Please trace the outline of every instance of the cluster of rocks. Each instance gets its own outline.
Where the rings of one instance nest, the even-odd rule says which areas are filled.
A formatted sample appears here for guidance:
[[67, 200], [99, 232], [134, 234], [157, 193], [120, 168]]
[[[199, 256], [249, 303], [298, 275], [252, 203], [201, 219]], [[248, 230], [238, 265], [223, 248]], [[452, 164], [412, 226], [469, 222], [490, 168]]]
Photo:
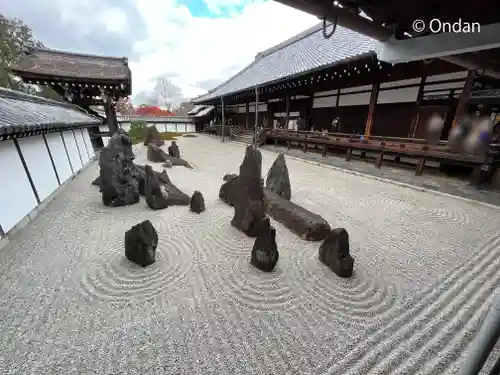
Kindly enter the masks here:
[[163, 146], [166, 143], [161, 139], [160, 134], [155, 126], [151, 126], [147, 128], [147, 131], [144, 143], [145, 147], [146, 146], [151, 143], [154, 144], [159, 147]]
[[175, 141], [172, 141], [171, 145], [167, 148], [169, 153], [167, 153], [160, 147], [153, 143], [149, 143], [147, 146], [147, 159], [152, 162], [163, 163], [164, 167], [170, 168], [173, 166], [183, 166], [188, 168], [192, 168], [190, 164], [186, 161], [180, 157], [180, 152], [178, 147]]
[[[152, 209], [157, 210], [176, 205], [189, 206], [191, 211], [199, 214], [206, 210], [203, 196], [200, 191], [195, 191], [191, 197], [183, 192], [173, 184], [166, 170], [159, 172], [154, 171], [151, 165], [140, 166], [134, 163], [135, 156], [132, 149], [132, 143], [128, 134], [120, 128], [111, 138], [107, 146], [101, 150], [99, 159], [100, 175], [91, 183], [100, 187], [103, 204], [113, 207], [135, 204], [140, 201], [140, 195], [144, 196], [147, 204]], [[158, 234], [149, 220], [133, 226], [125, 235], [125, 256], [131, 261], [145, 267], [155, 262], [155, 252], [158, 242]], [[157, 131], [150, 131], [151, 127], [148, 131], [148, 135], [153, 141], [148, 143], [148, 161], [168, 161], [173, 165], [180, 165], [189, 166], [189, 164], [180, 158], [180, 151], [174, 141], [169, 148], [168, 156], [158, 145], [162, 142], [156, 142], [159, 138]], [[167, 155], [167, 159], [156, 157], [163, 154]]]
[[225, 174], [219, 193], [219, 198], [226, 203], [234, 207], [235, 213], [231, 224], [250, 237], [257, 237], [251, 253], [251, 264], [264, 271], [270, 272], [278, 262], [279, 254], [275, 239], [276, 231], [271, 225], [268, 215], [305, 240], [314, 241], [324, 240], [319, 249], [319, 259], [340, 277], [350, 277], [353, 273], [354, 259], [350, 256], [348, 233], [344, 228], [332, 229], [327, 221], [320, 216], [296, 204], [291, 201], [291, 186], [289, 174], [284, 155], [280, 154], [274, 162], [268, 173], [265, 186], [261, 174], [262, 157], [259, 151], [250, 146], [246, 150], [245, 157], [240, 167], [240, 174]]

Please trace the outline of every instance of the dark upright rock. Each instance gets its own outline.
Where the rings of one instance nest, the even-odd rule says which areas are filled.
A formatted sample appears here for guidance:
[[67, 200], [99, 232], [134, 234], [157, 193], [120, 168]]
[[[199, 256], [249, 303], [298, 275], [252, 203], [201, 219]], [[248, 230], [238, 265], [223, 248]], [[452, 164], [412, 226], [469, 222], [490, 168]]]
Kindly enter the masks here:
[[272, 191], [283, 198], [289, 200], [291, 199], [291, 187], [288, 169], [286, 163], [285, 157], [283, 153], [280, 153], [272, 165], [268, 173], [266, 181], [266, 189]]
[[147, 159], [152, 162], [164, 163], [169, 160], [173, 166], [184, 166], [190, 168], [192, 168], [188, 162], [180, 158], [169, 155], [164, 150], [152, 143], [148, 144]]
[[126, 132], [120, 128], [111, 138], [107, 146], [101, 150], [99, 159], [100, 173], [99, 180], [103, 203], [108, 206], [121, 206], [133, 204], [139, 202], [139, 185], [135, 175], [135, 166], [133, 163], [134, 155], [132, 149], [132, 144], [130, 138]]
[[101, 180], [99, 175], [97, 178], [92, 181], [91, 185], [99, 186], [99, 188], [101, 184]]
[[266, 208], [267, 213], [275, 220], [281, 223], [291, 231], [299, 235], [302, 239], [310, 241], [319, 241], [324, 239], [329, 233], [331, 228], [327, 221], [320, 216], [294, 203], [279, 196], [273, 192], [265, 188]]
[[239, 176], [236, 174], [225, 174], [223, 177], [223, 181], [227, 181], [237, 177]]
[[162, 146], [166, 143], [160, 138], [160, 134], [157, 129], [156, 126], [152, 125], [154, 126], [149, 126], [146, 131], [146, 139], [145, 137], [144, 145], [146, 146], [150, 143], [152, 143], [158, 146]]
[[251, 146], [247, 146], [244, 159], [240, 167], [240, 172], [236, 182], [233, 206], [235, 210], [231, 225], [238, 229], [250, 237], [255, 237], [258, 233], [259, 228], [262, 226], [262, 222], [266, 216], [264, 198], [264, 193], [263, 182], [261, 176], [261, 170], [262, 156], [259, 150], [255, 149]]
[[180, 205], [185, 206], [190, 204], [191, 198], [187, 194], [183, 192], [171, 182], [166, 170], [163, 170], [158, 176], [160, 180], [164, 185], [168, 194], [168, 199], [169, 205]]
[[160, 182], [159, 177], [155, 174], [150, 165], [145, 165], [145, 188], [146, 202], [150, 208], [155, 209], [163, 209], [169, 207], [169, 196], [166, 188], [164, 184]]
[[262, 271], [271, 272], [277, 264], [279, 258], [279, 254], [275, 238], [276, 234], [275, 228], [271, 227], [269, 218], [263, 219], [263, 221], [251, 252], [251, 264]]
[[168, 147], [168, 151], [169, 155], [175, 158], [180, 158], [180, 151], [175, 141], [172, 141], [170, 146]]
[[195, 191], [192, 196], [190, 202], [190, 211], [194, 212], [199, 214], [200, 213], [205, 211], [205, 207], [204, 198], [201, 192], [199, 191]]
[[128, 260], [143, 267], [153, 264], [155, 261], [155, 253], [158, 243], [158, 237], [157, 232], [150, 221], [147, 220], [134, 226], [125, 233], [125, 255]]
[[338, 228], [331, 231], [319, 248], [319, 260], [326, 265], [336, 274], [341, 277], [346, 278], [351, 277], [353, 273], [354, 260], [350, 254], [349, 247], [349, 236], [347, 231], [342, 228]]
[[219, 198], [224, 202], [232, 206], [233, 206], [234, 200], [234, 193], [236, 189], [237, 183], [238, 175], [234, 174], [227, 174], [223, 177], [223, 181], [225, 181], [221, 186], [219, 193]]

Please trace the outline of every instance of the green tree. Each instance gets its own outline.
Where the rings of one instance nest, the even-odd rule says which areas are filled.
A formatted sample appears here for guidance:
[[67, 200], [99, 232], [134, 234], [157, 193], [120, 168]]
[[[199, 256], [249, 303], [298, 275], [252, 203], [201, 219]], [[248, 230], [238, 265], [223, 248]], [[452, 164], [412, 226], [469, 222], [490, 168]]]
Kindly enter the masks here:
[[18, 62], [25, 48], [29, 46], [44, 47], [40, 41], [36, 40], [31, 29], [21, 20], [8, 18], [0, 14], [0, 87], [4, 87], [29, 93], [56, 100], [63, 100], [52, 88], [44, 86], [38, 87], [25, 84], [11, 73], [8, 67]]

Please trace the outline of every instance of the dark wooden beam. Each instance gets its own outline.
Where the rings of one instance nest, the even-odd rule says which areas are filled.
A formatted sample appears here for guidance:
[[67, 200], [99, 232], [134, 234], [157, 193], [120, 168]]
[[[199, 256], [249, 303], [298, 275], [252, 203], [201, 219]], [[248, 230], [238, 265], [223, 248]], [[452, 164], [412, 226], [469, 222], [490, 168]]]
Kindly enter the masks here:
[[365, 126], [365, 137], [368, 138], [371, 136], [373, 121], [373, 117], [378, 97], [379, 88], [379, 84], [377, 83], [372, 85], [372, 89], [370, 99], [368, 114]]
[[466, 80], [465, 85], [459, 99], [455, 114], [452, 125], [452, 127], [456, 126], [458, 122], [466, 113], [467, 107], [467, 103], [469, 100], [474, 81], [475, 72], [471, 70], [468, 74]]
[[53, 157], [53, 156], [46, 138], [45, 134], [42, 135], [42, 136], [47, 150], [49, 155], [50, 159], [54, 172], [56, 176], [57, 181], [60, 187], [61, 183], [57, 170]]
[[419, 121], [420, 111], [421, 102], [423, 98], [424, 93], [424, 89], [426, 80], [426, 76], [423, 76], [420, 83], [419, 90], [417, 96], [416, 109], [416, 113], [415, 120], [409, 130], [410, 130], [408, 136], [414, 138], [416, 133]]
[[37, 202], [40, 205], [41, 201], [37, 190], [31, 175], [25, 159], [17, 139], [14, 139], [13, 141], [21, 161], [24, 169], [27, 176], [33, 192]]

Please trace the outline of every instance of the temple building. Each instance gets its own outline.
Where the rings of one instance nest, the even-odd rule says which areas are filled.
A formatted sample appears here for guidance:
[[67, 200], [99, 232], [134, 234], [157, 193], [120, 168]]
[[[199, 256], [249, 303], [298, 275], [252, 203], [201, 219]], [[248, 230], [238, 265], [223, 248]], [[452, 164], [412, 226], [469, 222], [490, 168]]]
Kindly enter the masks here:
[[90, 131], [94, 146], [98, 148], [103, 146], [102, 136], [107, 137], [118, 129], [118, 125], [115, 106], [117, 101], [130, 95], [132, 91], [131, 71], [128, 65], [128, 59], [124, 57], [116, 57], [100, 56], [59, 51], [50, 49], [29, 47], [25, 50], [18, 63], [10, 68], [12, 72], [28, 84], [45, 85], [49, 86], [68, 102], [76, 105], [95, 116], [100, 115], [91, 108], [95, 106], [104, 106], [105, 115], [102, 119], [104, 124], [109, 130], [102, 135], [97, 126], [92, 127]]
[[[326, 130], [330, 132], [390, 137], [421, 138], [425, 135], [427, 119], [435, 113], [442, 115], [446, 123], [440, 138], [445, 139], [455, 120], [468, 112], [480, 111], [494, 118], [500, 106], [500, 98], [494, 90], [500, 86], [500, 81], [485, 69], [468, 69], [463, 66], [439, 57], [393, 64], [381, 61], [378, 57], [381, 43], [373, 38], [337, 25], [320, 23], [280, 44], [258, 54], [253, 62], [237, 74], [204, 95], [193, 100], [194, 104], [213, 107], [215, 119], [252, 129], [255, 124], [260, 127], [276, 127], [285, 117], [297, 126], [295, 120], [301, 119], [302, 130]], [[494, 55], [483, 55], [484, 63], [493, 64]]]

